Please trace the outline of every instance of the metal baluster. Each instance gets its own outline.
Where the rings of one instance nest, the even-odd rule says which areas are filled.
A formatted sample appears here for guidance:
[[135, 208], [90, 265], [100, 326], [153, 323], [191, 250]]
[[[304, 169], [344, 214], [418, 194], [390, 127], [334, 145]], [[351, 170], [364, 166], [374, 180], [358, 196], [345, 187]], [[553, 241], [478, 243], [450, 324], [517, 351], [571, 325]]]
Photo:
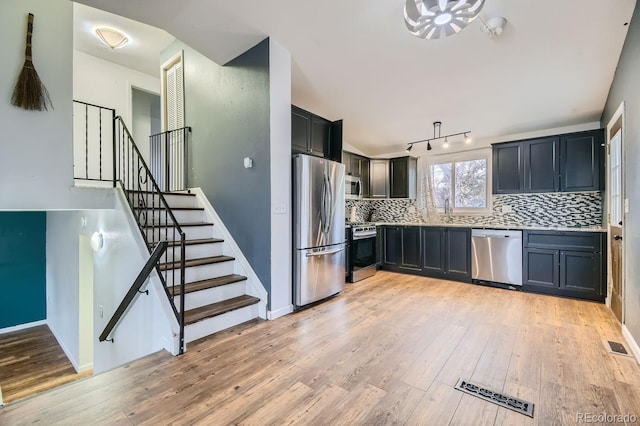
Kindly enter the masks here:
[[85, 104], [85, 179], [89, 179], [88, 170], [88, 147], [89, 143], [88, 136], [88, 123], [89, 119], [88, 110], [88, 105]]

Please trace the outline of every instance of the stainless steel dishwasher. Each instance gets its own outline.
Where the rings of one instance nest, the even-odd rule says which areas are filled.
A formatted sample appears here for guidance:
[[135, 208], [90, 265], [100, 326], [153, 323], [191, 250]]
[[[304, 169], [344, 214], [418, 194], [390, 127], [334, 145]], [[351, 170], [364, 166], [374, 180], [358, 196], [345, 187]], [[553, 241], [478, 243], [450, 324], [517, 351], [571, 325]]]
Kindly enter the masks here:
[[522, 231], [512, 231], [489, 229], [472, 229], [472, 279], [483, 281], [521, 286], [522, 282]]

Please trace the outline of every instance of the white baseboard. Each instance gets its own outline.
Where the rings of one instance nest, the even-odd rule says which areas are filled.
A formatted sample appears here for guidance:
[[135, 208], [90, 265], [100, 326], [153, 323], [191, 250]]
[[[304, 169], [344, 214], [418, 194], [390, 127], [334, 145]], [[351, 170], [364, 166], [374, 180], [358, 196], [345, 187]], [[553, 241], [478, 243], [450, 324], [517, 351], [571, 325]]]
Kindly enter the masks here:
[[293, 305], [289, 305], [284, 307], [283, 307], [273, 311], [267, 311], [267, 319], [269, 320], [273, 320], [293, 312]]
[[93, 368], [93, 362], [82, 365], [82, 366], [79, 367], [77, 371], [80, 373], [81, 372], [83, 372], [94, 369]]
[[13, 332], [38, 326], [47, 324], [47, 320], [39, 320], [41, 321], [37, 321], [18, 325], [4, 328], [0, 329], [0, 335]]
[[626, 325], [622, 324], [622, 333], [626, 340], [638, 363], [640, 363], [640, 347], [626, 326]]

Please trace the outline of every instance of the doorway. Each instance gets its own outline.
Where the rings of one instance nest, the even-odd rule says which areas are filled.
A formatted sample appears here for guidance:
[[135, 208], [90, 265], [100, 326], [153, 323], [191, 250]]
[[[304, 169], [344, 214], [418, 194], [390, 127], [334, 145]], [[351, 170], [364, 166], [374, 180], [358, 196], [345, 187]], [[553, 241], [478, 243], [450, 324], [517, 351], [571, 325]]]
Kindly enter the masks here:
[[150, 148], [150, 136], [158, 134], [162, 131], [161, 116], [161, 100], [160, 95], [131, 87], [132, 113], [132, 136], [146, 163], [150, 164], [151, 157]]
[[607, 126], [607, 204], [608, 208], [607, 221], [607, 226], [609, 238], [608, 245], [608, 275], [609, 279], [607, 304], [621, 324], [624, 324], [624, 299], [625, 295], [623, 254], [624, 250], [623, 230], [625, 209], [624, 182], [624, 102], [618, 109]]

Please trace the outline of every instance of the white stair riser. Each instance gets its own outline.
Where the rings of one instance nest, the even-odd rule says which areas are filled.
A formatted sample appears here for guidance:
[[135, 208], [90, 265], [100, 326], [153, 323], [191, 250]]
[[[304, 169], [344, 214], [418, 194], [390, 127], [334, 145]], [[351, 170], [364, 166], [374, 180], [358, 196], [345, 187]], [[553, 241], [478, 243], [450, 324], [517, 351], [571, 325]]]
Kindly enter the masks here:
[[[166, 239], [170, 241], [174, 240], [174, 228], [175, 230], [175, 239], [179, 241], [179, 235], [176, 228], [172, 227], [168, 227], [166, 228], [146, 228], [145, 230], [148, 241], [157, 241]], [[213, 225], [207, 225], [205, 226], [183, 226], [181, 228], [185, 234], [185, 239], [189, 240], [211, 238], [213, 230]]]
[[[185, 300], [185, 310], [188, 310], [215, 303], [220, 302], [235, 297], [244, 295], [246, 288], [245, 281], [238, 282], [190, 293], [187, 293]], [[180, 297], [176, 297], [175, 301], [176, 306], [179, 310]]]
[[[150, 224], [160, 224], [173, 223], [170, 216], [166, 213], [166, 210], [148, 210], [136, 211], [140, 223], [145, 221]], [[195, 223], [204, 222], [203, 217], [204, 215], [202, 210], [172, 210], [174, 217], [178, 223]], [[146, 217], [143, 215], [146, 214]]]
[[[188, 208], [193, 207], [198, 207], [196, 197], [165, 194], [163, 194], [166, 202], [171, 207], [184, 207]], [[143, 206], [150, 207], [154, 206], [157, 207], [161, 206], [159, 196], [156, 194], [153, 195], [144, 193], [146, 194], [134, 194], [133, 204], [137, 207]]]
[[[207, 243], [205, 244], [199, 244], [185, 245], [186, 260], [223, 255], [223, 243]], [[167, 247], [167, 258], [170, 259], [181, 260], [181, 250], [179, 246], [175, 247]]]
[[[185, 283], [199, 281], [233, 274], [234, 266], [234, 261], [222, 262], [185, 268]], [[177, 285], [179, 282], [179, 269], [176, 269], [174, 274], [170, 271], [164, 271], [163, 274], [166, 278], [167, 284], [169, 286], [173, 285], [174, 278]]]
[[185, 342], [190, 342], [231, 327], [248, 321], [258, 317], [258, 304], [255, 304], [239, 309], [211, 318], [206, 319], [187, 326], [185, 328]]

